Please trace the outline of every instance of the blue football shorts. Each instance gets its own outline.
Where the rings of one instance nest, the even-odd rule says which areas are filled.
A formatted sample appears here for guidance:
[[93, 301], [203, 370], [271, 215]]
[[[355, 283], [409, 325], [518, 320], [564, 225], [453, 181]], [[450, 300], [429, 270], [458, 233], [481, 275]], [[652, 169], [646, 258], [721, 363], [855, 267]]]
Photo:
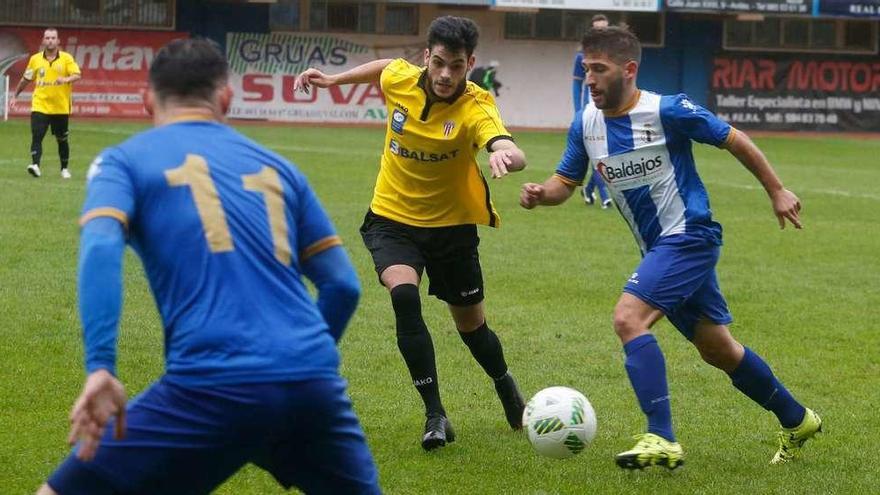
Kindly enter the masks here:
[[733, 320], [719, 286], [715, 269], [720, 253], [720, 247], [686, 235], [677, 235], [661, 239], [646, 253], [636, 271], [624, 286], [624, 290], [663, 312], [672, 324], [689, 340], [693, 339], [696, 325], [701, 318], [720, 325], [730, 324]]
[[163, 377], [130, 403], [127, 409], [126, 438], [113, 440], [113, 423], [109, 424], [95, 458], [88, 462], [78, 460], [73, 452], [49, 478], [48, 483], [56, 492], [66, 495], [143, 494], [207, 494], [250, 461], [271, 473], [284, 488], [296, 487], [308, 494], [380, 494], [377, 472], [363, 433], [346, 392], [344, 379], [338, 378], [279, 383], [224, 385], [205, 387], [183, 386]]

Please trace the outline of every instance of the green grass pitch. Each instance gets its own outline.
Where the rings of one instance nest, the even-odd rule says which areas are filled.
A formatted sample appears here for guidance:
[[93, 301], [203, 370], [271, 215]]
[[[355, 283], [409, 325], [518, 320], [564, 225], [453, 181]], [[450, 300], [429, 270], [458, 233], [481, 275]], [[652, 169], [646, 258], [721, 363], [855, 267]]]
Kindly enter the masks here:
[[[425, 454], [418, 445], [423, 419], [421, 406], [395, 345], [392, 309], [386, 291], [379, 286], [357, 231], [370, 199], [382, 144], [382, 130], [247, 125], [240, 130], [295, 162], [309, 177], [345, 241], [363, 284], [362, 302], [342, 342], [343, 372], [378, 465], [382, 488], [389, 494], [478, 494], [673, 493], [696, 494], [870, 493], [880, 485], [872, 450], [880, 440], [880, 288], [880, 158], [880, 139], [770, 137], [757, 139], [788, 187], [802, 198], [804, 230], [779, 229], [762, 188], [727, 152], [696, 145], [697, 165], [710, 192], [715, 218], [724, 225], [725, 244], [718, 270], [720, 282], [735, 316], [732, 333], [766, 359], [795, 396], [824, 416], [826, 430], [793, 465], [768, 466], [775, 447], [776, 419], [735, 390], [725, 375], [701, 362], [694, 348], [665, 321], [654, 328], [667, 359], [675, 425], [688, 459], [685, 468], [670, 475], [661, 471], [623, 473], [611, 462], [614, 453], [628, 448], [645, 423], [623, 369], [623, 353], [611, 327], [611, 312], [622, 286], [638, 262], [638, 249], [617, 211], [585, 206], [577, 196], [563, 206], [526, 211], [517, 206], [521, 183], [544, 180], [553, 171], [566, 141], [563, 133], [517, 133], [518, 142], [528, 155], [527, 170], [490, 183], [503, 227], [480, 229], [488, 320], [502, 340], [509, 363], [526, 396], [552, 384], [579, 388], [592, 402], [598, 417], [598, 437], [583, 453], [564, 462], [535, 456], [523, 433], [509, 432], [492, 386], [458, 338], [444, 304], [423, 294], [424, 314], [436, 345], [441, 391], [459, 440], [442, 450]], [[25, 172], [30, 136], [26, 120], [0, 123], [0, 426], [0, 494], [32, 493], [66, 454], [67, 414], [84, 378], [75, 285], [79, 217], [87, 165], [98, 151], [143, 128], [144, 124], [77, 120], [72, 118], [72, 181], [60, 180], [54, 139], [44, 140], [43, 178], [35, 180]], [[162, 336], [157, 314], [138, 260], [129, 251], [125, 268], [125, 305], [119, 340], [119, 374], [131, 395], [141, 391], [162, 372]], [[247, 466], [216, 491], [228, 495], [283, 493], [269, 475]]]

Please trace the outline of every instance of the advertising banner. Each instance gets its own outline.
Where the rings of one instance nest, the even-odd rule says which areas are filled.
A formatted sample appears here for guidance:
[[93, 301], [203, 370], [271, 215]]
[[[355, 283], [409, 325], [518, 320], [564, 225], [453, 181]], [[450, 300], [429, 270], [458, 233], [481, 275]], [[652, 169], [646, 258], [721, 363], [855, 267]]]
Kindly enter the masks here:
[[818, 0], [818, 11], [819, 15], [853, 17], [880, 18], [880, 0], [863, 0], [859, 1], [847, 0]]
[[377, 83], [362, 83], [324, 89], [314, 88], [310, 93], [294, 92], [293, 87], [296, 76], [305, 69], [312, 67], [335, 74], [379, 58], [405, 58], [421, 64], [424, 42], [387, 47], [369, 46], [334, 35], [286, 33], [228, 33], [227, 38], [227, 54], [231, 70], [231, 82], [235, 95], [229, 115], [235, 118], [304, 122], [365, 123], [383, 123], [387, 119], [384, 96]]
[[630, 11], [655, 12], [659, 10], [659, 2], [656, 0], [493, 0], [491, 4], [497, 7], [508, 8], [551, 9], [589, 10], [600, 11]]
[[798, 14], [811, 15], [813, 0], [665, 0], [667, 10], [700, 11], [713, 11], [750, 12], [772, 14]]
[[[307, 94], [292, 91], [296, 76], [311, 66], [330, 74], [336, 74], [379, 58], [403, 58], [419, 66], [424, 64], [425, 41], [422, 36], [395, 37], [359, 34], [275, 33], [228, 33], [226, 46], [231, 72], [230, 80], [234, 93], [230, 114], [232, 118], [307, 123], [386, 124], [388, 120], [384, 97], [378, 84], [359, 83], [325, 89], [317, 88]], [[491, 37], [502, 30], [486, 29], [486, 36], [474, 54], [476, 58], [475, 73], [491, 68], [493, 72], [492, 92], [505, 123], [510, 126], [550, 128], [567, 128], [571, 121], [571, 63], [576, 47], [570, 40], [540, 45], [527, 40], [502, 40]]]
[[838, 57], [804, 54], [800, 55], [770, 56], [746, 53], [739, 55], [726, 53], [715, 57], [711, 76], [708, 107], [723, 119], [740, 128], [787, 131], [831, 131], [880, 132], [880, 61], [875, 57]]
[[[188, 36], [184, 33], [147, 31], [124, 31], [59, 29], [60, 49], [72, 54], [82, 71], [82, 79], [73, 84], [73, 115], [121, 117], [145, 117], [141, 93], [146, 87], [149, 66], [157, 50], [170, 40]], [[40, 50], [43, 30], [38, 28], [22, 28], [0, 27], [0, 76], [10, 75], [10, 90], [14, 91], [27, 65], [29, 57]], [[32, 82], [21, 94], [16, 105], [10, 109], [10, 115], [27, 115], [31, 112], [30, 101], [31, 93], [34, 88]]]

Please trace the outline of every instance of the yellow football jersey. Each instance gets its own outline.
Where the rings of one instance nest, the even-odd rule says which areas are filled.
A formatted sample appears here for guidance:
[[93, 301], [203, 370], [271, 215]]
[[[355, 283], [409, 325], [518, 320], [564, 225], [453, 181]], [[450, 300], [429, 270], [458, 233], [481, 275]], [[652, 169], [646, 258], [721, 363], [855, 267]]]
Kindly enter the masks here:
[[24, 74], [24, 78], [35, 83], [32, 99], [32, 111], [48, 114], [70, 114], [72, 109], [72, 87], [70, 83], [56, 85], [55, 81], [60, 77], [67, 77], [74, 74], [80, 74], [80, 69], [73, 58], [69, 53], [59, 50], [56, 58], [50, 62], [45, 56], [44, 52], [40, 52], [31, 56], [28, 65]]
[[497, 138], [510, 138], [490, 93], [469, 82], [461, 95], [451, 102], [435, 101], [429, 105], [425, 88], [426, 69], [412, 64], [403, 59], [396, 59], [383, 70], [380, 81], [388, 112], [388, 122], [380, 168], [371, 205], [374, 213], [408, 225], [423, 227], [436, 227], [469, 224], [482, 224], [498, 227], [500, 219], [491, 201], [489, 188], [476, 159], [477, 153]]

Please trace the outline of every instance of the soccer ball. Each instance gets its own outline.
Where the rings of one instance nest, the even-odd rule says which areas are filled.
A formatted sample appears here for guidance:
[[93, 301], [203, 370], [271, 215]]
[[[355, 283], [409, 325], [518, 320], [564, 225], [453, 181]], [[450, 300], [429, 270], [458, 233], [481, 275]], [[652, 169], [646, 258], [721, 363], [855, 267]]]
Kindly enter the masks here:
[[582, 393], [567, 387], [555, 386], [541, 390], [530, 399], [523, 414], [523, 423], [526, 427], [531, 444], [538, 453], [548, 457], [561, 459], [571, 457], [583, 451], [594, 438], [597, 426], [595, 413], [589, 401]]

